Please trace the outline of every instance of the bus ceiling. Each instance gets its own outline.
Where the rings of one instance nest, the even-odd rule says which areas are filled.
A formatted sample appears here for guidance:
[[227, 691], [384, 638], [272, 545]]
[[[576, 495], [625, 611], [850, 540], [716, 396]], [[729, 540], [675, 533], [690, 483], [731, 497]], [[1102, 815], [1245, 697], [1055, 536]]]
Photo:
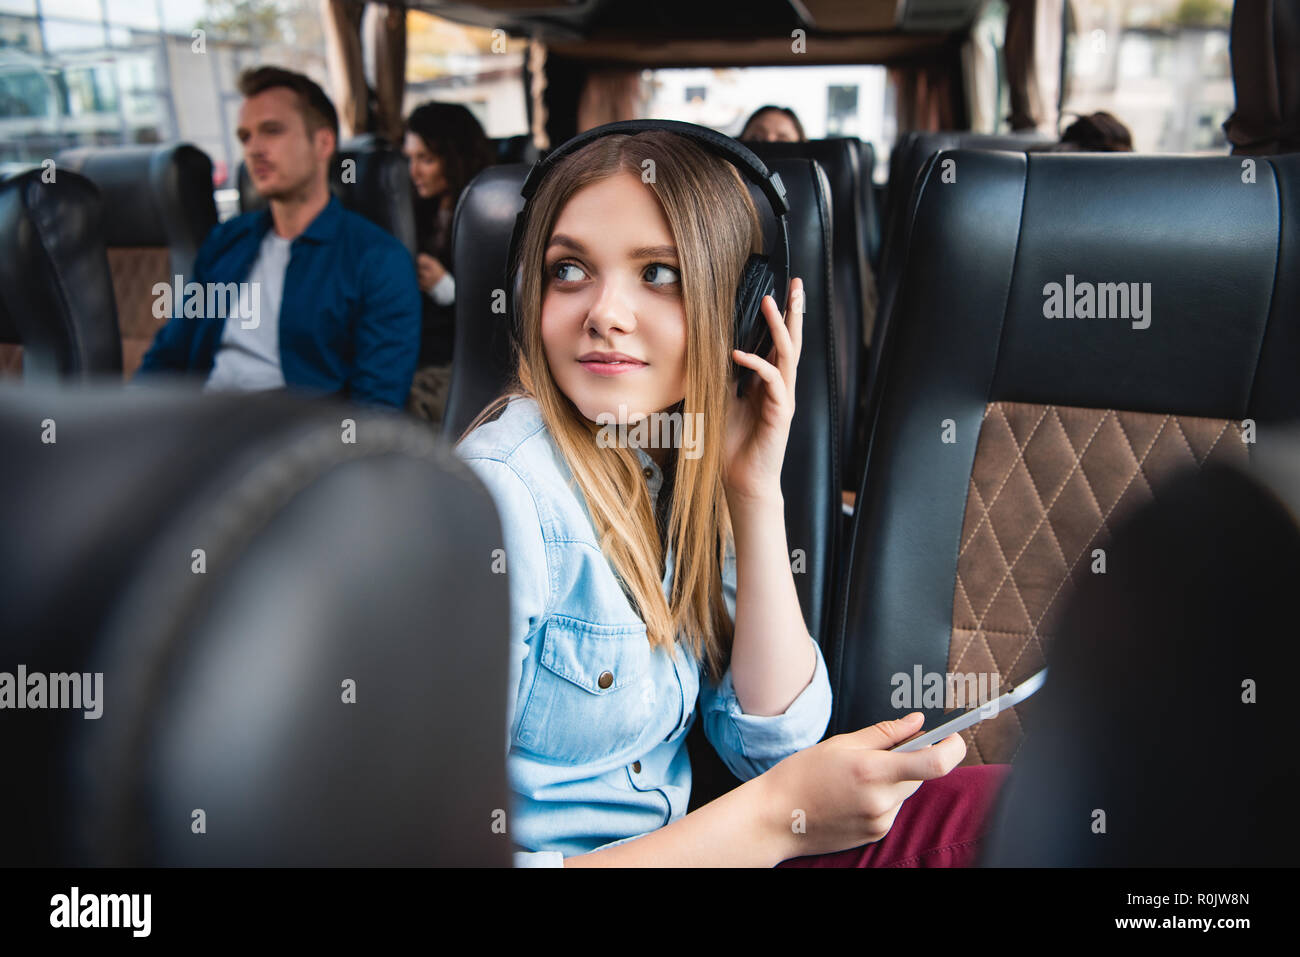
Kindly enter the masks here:
[[456, 21], [538, 39], [546, 44], [549, 55], [596, 64], [627, 67], [758, 66], [859, 63], [887, 64], [939, 55], [961, 41], [983, 4], [983, 0], [712, 0], [658, 0], [647, 4], [617, 0], [577, 0], [567, 3], [542, 0], [485, 0], [473, 3], [413, 0], [407, 6]]

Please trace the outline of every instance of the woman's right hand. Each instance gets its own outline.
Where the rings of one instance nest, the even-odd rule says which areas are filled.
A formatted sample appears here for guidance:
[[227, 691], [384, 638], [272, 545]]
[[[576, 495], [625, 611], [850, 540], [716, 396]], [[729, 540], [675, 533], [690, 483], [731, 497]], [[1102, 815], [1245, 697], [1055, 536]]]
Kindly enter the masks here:
[[762, 802], [771, 815], [764, 815], [779, 832], [778, 842], [784, 859], [836, 852], [878, 841], [888, 833], [903, 801], [918, 789], [923, 781], [944, 776], [961, 762], [966, 753], [966, 744], [958, 732], [931, 746], [917, 751], [896, 753], [886, 750], [918, 733], [925, 717], [918, 711], [899, 719], [887, 721], [853, 732], [837, 735], [787, 757], [758, 778], [767, 790]]

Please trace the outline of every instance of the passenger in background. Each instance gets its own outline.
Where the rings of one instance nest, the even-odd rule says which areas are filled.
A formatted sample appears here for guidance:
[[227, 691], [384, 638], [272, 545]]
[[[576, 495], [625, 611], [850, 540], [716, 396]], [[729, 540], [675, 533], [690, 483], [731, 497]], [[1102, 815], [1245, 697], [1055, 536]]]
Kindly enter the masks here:
[[478, 121], [466, 107], [457, 104], [430, 102], [417, 107], [407, 119], [403, 153], [408, 158], [410, 176], [416, 194], [415, 211], [418, 250], [416, 265], [422, 296], [423, 317], [420, 356], [408, 406], [413, 413], [435, 422], [441, 420], [449, 382], [454, 337], [455, 287], [451, 261], [453, 216], [458, 198], [469, 181], [494, 160], [491, 145]]
[[1130, 130], [1113, 115], [1102, 110], [1089, 115], [1081, 116], [1063, 132], [1060, 143], [1051, 149], [1055, 152], [1133, 152]]
[[215, 226], [197, 253], [192, 275], [184, 277], [184, 304], [172, 301], [164, 313], [172, 316], [143, 358], [137, 379], [172, 372], [202, 375], [207, 390], [261, 391], [287, 388], [398, 407], [406, 403], [419, 347], [420, 298], [410, 254], [395, 237], [356, 213], [346, 210], [328, 188], [328, 177], [338, 138], [338, 113], [320, 87], [306, 76], [270, 66], [244, 71], [237, 86], [244, 97], [236, 130], [255, 189], [268, 200], [268, 208], [246, 213]]
[[807, 140], [803, 127], [794, 111], [788, 108], [771, 105], [766, 105], [754, 112], [747, 120], [737, 138], [742, 141], [793, 142], [803, 142]]

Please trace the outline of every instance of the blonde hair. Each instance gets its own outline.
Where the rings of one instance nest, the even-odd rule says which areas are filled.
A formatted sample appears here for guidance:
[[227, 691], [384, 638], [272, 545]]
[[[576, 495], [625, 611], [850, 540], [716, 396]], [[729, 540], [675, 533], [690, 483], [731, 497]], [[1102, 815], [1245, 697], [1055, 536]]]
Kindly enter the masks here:
[[[730, 654], [734, 627], [721, 592], [722, 561], [733, 535], [722, 482], [723, 446], [728, 405], [736, 287], [749, 254], [763, 251], [761, 226], [751, 196], [735, 167], [683, 137], [663, 130], [601, 137], [562, 160], [549, 172], [531, 203], [518, 255], [518, 311], [521, 346], [513, 383], [474, 419], [460, 441], [516, 395], [531, 396], [583, 494], [602, 549], [643, 621], [652, 647], [672, 646], [680, 633], [716, 682], [721, 678]], [[598, 425], [587, 419], [558, 387], [547, 364], [540, 331], [545, 249], [561, 210], [578, 190], [624, 171], [642, 176], [643, 169], [655, 170], [647, 183], [662, 206], [677, 246], [687, 331], [682, 420], [701, 412], [704, 425], [700, 457], [671, 455], [672, 500], [666, 535], [675, 556], [670, 600], [665, 598], [662, 581], [666, 555], [639, 460], [632, 449], [597, 445]]]

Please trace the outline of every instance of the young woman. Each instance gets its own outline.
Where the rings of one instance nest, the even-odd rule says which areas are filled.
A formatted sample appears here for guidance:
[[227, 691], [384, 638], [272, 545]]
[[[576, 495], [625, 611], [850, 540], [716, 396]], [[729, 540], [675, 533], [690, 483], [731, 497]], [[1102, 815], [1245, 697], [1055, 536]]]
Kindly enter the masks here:
[[[793, 409], [802, 333], [802, 282], [793, 280], [784, 320], [771, 296], [762, 305], [776, 344], [767, 358], [731, 349], [735, 290], [747, 256], [762, 249], [758, 217], [737, 170], [683, 136], [657, 131], [600, 137], [555, 165], [532, 200], [519, 252], [520, 353], [515, 386], [483, 411], [459, 442], [457, 451], [488, 487], [501, 515], [511, 599], [507, 764], [515, 805], [508, 827], [517, 848], [516, 864], [573, 866], [969, 863], [1001, 767], [954, 768], [966, 753], [960, 735], [909, 755], [883, 750], [920, 730], [919, 713], [819, 742], [829, 720], [831, 696], [824, 659], [803, 623], [788, 558], [779, 480]], [[744, 785], [687, 815], [691, 778], [685, 739], [698, 713], [711, 743]], [[756, 373], [743, 399], [736, 397], [731, 362]]]
[[440, 420], [449, 382], [454, 334], [455, 284], [451, 269], [451, 229], [456, 202], [467, 183], [492, 161], [491, 145], [478, 122], [466, 107], [456, 104], [429, 102], [414, 109], [407, 120], [403, 147], [415, 196], [415, 209], [418, 251], [416, 261], [418, 283], [422, 291], [423, 311], [422, 338], [418, 367], [408, 404], [414, 412], [434, 421]]

